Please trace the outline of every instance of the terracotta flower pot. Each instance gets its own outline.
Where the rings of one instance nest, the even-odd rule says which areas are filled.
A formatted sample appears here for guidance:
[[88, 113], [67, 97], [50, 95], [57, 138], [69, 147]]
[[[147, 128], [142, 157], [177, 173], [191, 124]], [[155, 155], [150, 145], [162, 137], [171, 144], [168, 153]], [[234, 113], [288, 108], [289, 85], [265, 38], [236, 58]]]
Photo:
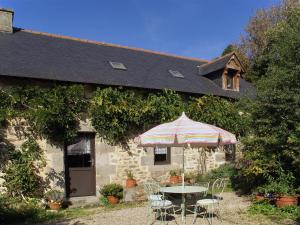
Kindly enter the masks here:
[[176, 176], [178, 177], [178, 183], [181, 183], [182, 181], [182, 176], [180, 175]]
[[61, 207], [61, 203], [55, 202], [49, 202], [48, 205], [51, 210], [59, 210]]
[[107, 196], [108, 202], [113, 205], [117, 204], [119, 201], [120, 200], [116, 197], [112, 196]]
[[258, 193], [255, 197], [256, 202], [257, 201], [261, 201], [265, 200], [265, 197], [263, 195], [259, 194]]
[[276, 206], [280, 208], [281, 207], [282, 207], [290, 205], [297, 205], [297, 197], [293, 196], [281, 196], [282, 197], [278, 197], [276, 200]]
[[136, 180], [134, 179], [127, 179], [126, 182], [126, 188], [131, 188], [137, 186]]
[[179, 181], [178, 176], [170, 176], [170, 183], [173, 184], [177, 184]]

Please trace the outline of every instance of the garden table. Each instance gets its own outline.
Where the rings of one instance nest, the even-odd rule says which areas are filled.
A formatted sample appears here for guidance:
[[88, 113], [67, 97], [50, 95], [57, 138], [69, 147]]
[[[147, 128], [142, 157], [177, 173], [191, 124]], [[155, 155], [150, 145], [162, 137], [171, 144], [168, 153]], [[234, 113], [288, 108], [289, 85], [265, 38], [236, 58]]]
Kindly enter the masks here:
[[159, 190], [163, 193], [173, 193], [180, 194], [182, 195], [181, 210], [182, 224], [185, 224], [186, 218], [186, 194], [199, 193], [200, 193], [204, 192], [208, 190], [206, 187], [200, 186], [188, 186], [182, 185], [180, 186], [163, 187]]

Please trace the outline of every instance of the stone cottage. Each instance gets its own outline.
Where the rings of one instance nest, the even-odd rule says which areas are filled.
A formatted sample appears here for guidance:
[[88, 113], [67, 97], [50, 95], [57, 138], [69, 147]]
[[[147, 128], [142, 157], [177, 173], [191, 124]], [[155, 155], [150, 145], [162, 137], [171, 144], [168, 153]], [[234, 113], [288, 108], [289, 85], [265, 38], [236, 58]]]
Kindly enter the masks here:
[[[32, 31], [13, 27], [13, 21], [14, 11], [6, 9], [0, 9], [0, 87], [12, 86], [24, 83], [45, 86], [55, 83], [79, 83], [85, 85], [86, 90], [93, 90], [97, 87], [114, 86], [141, 89], [149, 91], [168, 88], [178, 92], [196, 96], [212, 95], [235, 99], [246, 95], [253, 96], [256, 92], [251, 85], [243, 79], [242, 75], [245, 71], [236, 54], [232, 53], [211, 61], [173, 55], [136, 48], [122, 46]], [[106, 144], [101, 138], [97, 136], [92, 126], [87, 122], [81, 122], [81, 128], [78, 132], [78, 137], [74, 143], [62, 149], [56, 148], [43, 140], [39, 141], [40, 147], [46, 151], [47, 161], [46, 173], [56, 174], [56, 179], [52, 181], [52, 186], [59, 186], [64, 189], [67, 197], [94, 196], [98, 193], [98, 189], [104, 184], [112, 182], [124, 183], [127, 169], [132, 170], [138, 182], [167, 173], [169, 170], [182, 168], [181, 148], [163, 148], [159, 149], [139, 148], [132, 142], [128, 151], [119, 147]], [[212, 169], [217, 167], [225, 162], [225, 154], [217, 149], [203, 154], [203, 150], [187, 150], [186, 155], [186, 168], [191, 171]], [[23, 142], [15, 136], [13, 129], [7, 129], [7, 136], [9, 141], [17, 146]]]

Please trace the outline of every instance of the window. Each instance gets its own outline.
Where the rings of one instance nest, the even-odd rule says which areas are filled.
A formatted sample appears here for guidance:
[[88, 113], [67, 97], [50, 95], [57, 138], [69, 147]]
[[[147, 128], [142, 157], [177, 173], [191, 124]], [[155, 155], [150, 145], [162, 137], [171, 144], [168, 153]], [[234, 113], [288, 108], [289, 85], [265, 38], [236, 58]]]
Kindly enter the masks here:
[[127, 70], [127, 69], [124, 64], [119, 62], [115, 62], [109, 61], [110, 64], [113, 69], [123, 70]]
[[173, 76], [179, 78], [184, 78], [183, 74], [182, 74], [178, 71], [173, 70], [169, 70], [169, 73]]
[[67, 156], [68, 166], [72, 168], [79, 167], [91, 167], [92, 160], [92, 153], [91, 149], [92, 145], [91, 144], [92, 138], [91, 134], [87, 133], [82, 133], [77, 136], [74, 141], [67, 146]]
[[170, 164], [170, 147], [158, 147], [154, 148], [154, 165], [163, 165]]
[[239, 91], [238, 71], [233, 69], [227, 69], [229, 70], [225, 71], [223, 78], [223, 89], [238, 91]]
[[228, 73], [227, 80], [227, 89], [233, 89], [233, 76], [229, 74]]

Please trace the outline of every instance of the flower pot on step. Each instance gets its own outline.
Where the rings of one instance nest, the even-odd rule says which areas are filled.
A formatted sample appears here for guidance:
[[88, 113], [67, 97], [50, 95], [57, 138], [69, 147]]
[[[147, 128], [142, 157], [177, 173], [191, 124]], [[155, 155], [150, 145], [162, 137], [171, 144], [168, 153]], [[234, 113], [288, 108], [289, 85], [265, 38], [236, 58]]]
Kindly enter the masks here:
[[126, 182], [126, 188], [131, 188], [137, 186], [136, 180], [134, 179], [127, 179]]
[[107, 196], [108, 202], [113, 205], [117, 204], [119, 201], [120, 200], [116, 197], [112, 196]]
[[61, 203], [57, 202], [49, 202], [48, 205], [51, 210], [59, 210], [61, 207]]

